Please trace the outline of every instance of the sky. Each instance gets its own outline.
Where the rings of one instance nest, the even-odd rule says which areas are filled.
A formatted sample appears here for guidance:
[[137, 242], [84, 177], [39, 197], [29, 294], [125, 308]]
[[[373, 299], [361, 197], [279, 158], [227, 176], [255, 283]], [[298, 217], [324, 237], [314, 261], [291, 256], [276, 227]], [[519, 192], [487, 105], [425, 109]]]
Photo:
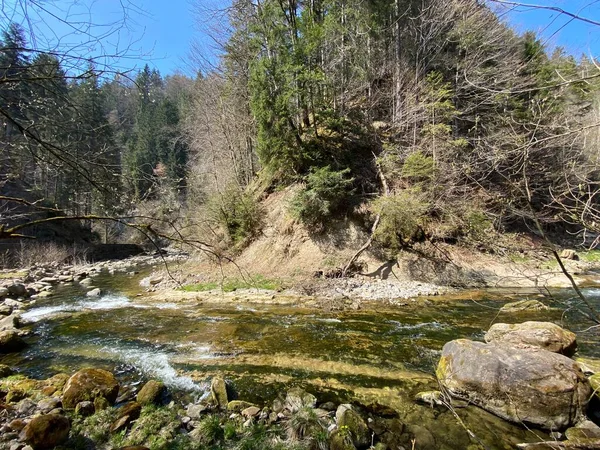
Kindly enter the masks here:
[[[212, 41], [202, 30], [213, 17], [205, 11], [198, 11], [198, 5], [210, 8], [224, 8], [229, 0], [1, 0], [0, 25], [4, 26], [11, 21], [18, 21], [31, 31], [30, 38], [35, 38], [38, 46], [75, 50], [83, 54], [110, 55], [96, 62], [101, 65], [114, 66], [121, 70], [140, 70], [147, 61], [150, 66], [158, 68], [163, 76], [179, 71], [192, 75], [198, 67], [191, 63], [190, 52], [191, 43], [195, 41], [206, 55], [211, 53]], [[519, 31], [533, 30], [539, 32], [550, 51], [557, 46], [563, 46], [570, 53], [578, 57], [582, 54], [600, 56], [600, 25], [590, 24], [551, 10], [511, 5], [513, 0], [486, 0], [497, 9], [504, 19]], [[600, 22], [600, 0], [514, 0], [526, 4], [560, 8], [588, 19]], [[88, 38], [91, 34], [104, 36], [101, 42]]]

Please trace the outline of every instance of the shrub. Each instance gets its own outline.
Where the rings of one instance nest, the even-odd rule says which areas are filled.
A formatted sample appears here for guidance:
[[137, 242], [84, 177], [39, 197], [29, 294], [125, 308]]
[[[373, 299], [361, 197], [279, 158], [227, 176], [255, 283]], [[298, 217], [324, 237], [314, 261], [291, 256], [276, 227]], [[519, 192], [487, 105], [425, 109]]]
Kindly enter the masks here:
[[375, 240], [385, 246], [395, 251], [403, 247], [405, 244], [418, 237], [423, 231], [429, 206], [424, 194], [419, 189], [411, 189], [409, 190], [404, 190], [386, 197], [380, 197], [374, 203], [374, 209], [380, 216], [380, 222], [374, 236]]
[[323, 228], [325, 221], [340, 209], [346, 199], [352, 192], [351, 187], [354, 181], [354, 178], [348, 178], [351, 169], [346, 169], [339, 171], [334, 171], [328, 166], [314, 169], [307, 175], [305, 188], [295, 196], [290, 205], [290, 210], [293, 216], [309, 227], [318, 230]]
[[402, 167], [402, 177], [403, 177], [416, 182], [421, 182], [431, 180], [435, 174], [435, 165], [432, 157], [424, 155], [420, 150], [411, 154], [406, 158]]
[[210, 198], [207, 204], [209, 219], [223, 229], [226, 233], [228, 238], [235, 246], [240, 247], [245, 245], [258, 234], [262, 222], [261, 218], [262, 214], [258, 203], [251, 195], [236, 188], [230, 188], [223, 193]]

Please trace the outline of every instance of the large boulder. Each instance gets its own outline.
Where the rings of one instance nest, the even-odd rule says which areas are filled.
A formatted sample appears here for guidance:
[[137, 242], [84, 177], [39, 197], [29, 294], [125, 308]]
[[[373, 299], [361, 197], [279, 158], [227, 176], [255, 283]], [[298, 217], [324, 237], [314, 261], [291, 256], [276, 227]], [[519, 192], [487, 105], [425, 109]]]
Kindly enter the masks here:
[[12, 353], [17, 352], [23, 349], [27, 345], [19, 335], [17, 331], [13, 330], [7, 330], [5, 331], [0, 331], [0, 354], [5, 353]]
[[460, 339], [447, 343], [444, 347], [436, 372], [439, 381], [452, 396], [468, 401], [496, 415], [512, 422], [535, 426], [550, 430], [561, 430], [573, 425], [583, 416], [591, 393], [591, 388], [585, 376], [576, 362], [562, 355], [539, 349], [521, 349]]
[[21, 432], [19, 438], [28, 444], [36, 450], [41, 449], [51, 449], [61, 444], [67, 440], [70, 430], [70, 422], [66, 417], [56, 414], [49, 414], [35, 417], [27, 424]]
[[110, 404], [114, 403], [118, 395], [119, 385], [112, 373], [101, 369], [88, 368], [79, 371], [69, 378], [63, 389], [63, 407], [67, 409], [74, 409], [79, 402], [86, 401], [94, 401], [98, 398], [105, 398]]
[[528, 321], [523, 323], [515, 324], [495, 323], [488, 331], [485, 336], [486, 342], [491, 343], [504, 344], [521, 348], [539, 348], [556, 353], [560, 353], [570, 357], [575, 353], [577, 346], [575, 334], [553, 323], [545, 322]]

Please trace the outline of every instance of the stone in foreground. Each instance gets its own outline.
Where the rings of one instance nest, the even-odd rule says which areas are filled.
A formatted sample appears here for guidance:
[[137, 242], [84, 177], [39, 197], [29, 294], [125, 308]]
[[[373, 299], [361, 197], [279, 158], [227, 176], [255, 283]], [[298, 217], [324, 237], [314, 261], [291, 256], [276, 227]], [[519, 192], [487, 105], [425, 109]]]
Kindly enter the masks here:
[[567, 356], [571, 356], [575, 353], [577, 346], [575, 334], [553, 323], [545, 322], [528, 321], [520, 324], [514, 324], [496, 323], [489, 329], [485, 336], [486, 342], [491, 343], [504, 344], [521, 348], [540, 348], [551, 352], [563, 354]]
[[562, 355], [538, 349], [503, 348], [497, 345], [461, 339], [447, 343], [444, 347], [436, 372], [439, 381], [452, 396], [466, 400], [506, 420], [550, 430], [562, 430], [573, 425], [583, 417], [591, 392], [590, 385], [576, 362]]
[[65, 385], [63, 392], [63, 407], [67, 409], [74, 409], [79, 402], [86, 401], [93, 401], [101, 397], [105, 399], [111, 404], [116, 400], [119, 388], [119, 385], [112, 373], [101, 369], [83, 369], [71, 376]]
[[138, 403], [142, 405], [155, 404], [160, 404], [165, 388], [164, 383], [155, 380], [151, 380], [146, 383], [138, 393], [136, 398]]
[[68, 437], [70, 430], [70, 422], [66, 417], [55, 414], [49, 414], [35, 417], [25, 426], [20, 435], [20, 439], [30, 445], [36, 450], [41, 449], [51, 449], [65, 442]]

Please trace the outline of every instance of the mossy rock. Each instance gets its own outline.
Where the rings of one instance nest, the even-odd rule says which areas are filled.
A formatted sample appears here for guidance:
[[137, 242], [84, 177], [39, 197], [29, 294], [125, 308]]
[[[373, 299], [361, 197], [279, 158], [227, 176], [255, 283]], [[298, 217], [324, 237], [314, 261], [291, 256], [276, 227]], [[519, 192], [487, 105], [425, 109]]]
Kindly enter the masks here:
[[119, 389], [119, 385], [113, 374], [107, 371], [100, 369], [82, 369], [69, 378], [64, 387], [63, 394], [63, 405], [65, 409], [74, 409], [79, 402], [84, 401], [95, 401], [96, 398], [101, 397], [105, 398], [110, 404], [114, 403], [117, 397]]
[[336, 413], [337, 426], [341, 430], [347, 431], [354, 445], [359, 448], [360, 448], [370, 445], [370, 433], [367, 425], [361, 416], [348, 405], [340, 405]]
[[10, 367], [6, 365], [0, 364], [0, 378], [5, 378], [11, 375], [13, 375], [14, 372], [13, 371]]
[[34, 417], [22, 431], [19, 437], [21, 441], [23, 441], [32, 446], [35, 450], [44, 449], [51, 449], [61, 444], [67, 440], [71, 427], [69, 420], [65, 416], [54, 414], [50, 414]]
[[226, 410], [228, 403], [228, 398], [226, 382], [222, 376], [217, 376], [212, 379], [211, 384], [211, 396], [214, 403], [219, 407]]
[[227, 405], [227, 411], [238, 413], [247, 408], [255, 406], [257, 406], [253, 404], [245, 401], [239, 400], [231, 400]]
[[94, 408], [96, 412], [106, 410], [111, 407], [111, 403], [105, 398], [101, 396], [100, 397], [96, 397], [93, 402], [94, 406]]
[[600, 398], [600, 373], [596, 373], [589, 378], [589, 383], [593, 390], [596, 397]]
[[357, 450], [353, 443], [352, 439], [346, 429], [338, 429], [333, 432], [329, 438], [329, 450]]
[[529, 311], [537, 311], [546, 310], [549, 308], [541, 302], [537, 300], [522, 300], [508, 303], [501, 307], [500, 312], [509, 313], [515, 313]]
[[13, 403], [17, 403], [22, 400], [28, 397], [27, 393], [22, 390], [18, 389], [12, 389], [8, 391], [8, 392], [5, 399], [6, 403], [10, 404]]
[[165, 391], [165, 386], [163, 382], [152, 380], [147, 382], [138, 393], [136, 399], [139, 404], [143, 405], [156, 404], [160, 404], [163, 395]]

